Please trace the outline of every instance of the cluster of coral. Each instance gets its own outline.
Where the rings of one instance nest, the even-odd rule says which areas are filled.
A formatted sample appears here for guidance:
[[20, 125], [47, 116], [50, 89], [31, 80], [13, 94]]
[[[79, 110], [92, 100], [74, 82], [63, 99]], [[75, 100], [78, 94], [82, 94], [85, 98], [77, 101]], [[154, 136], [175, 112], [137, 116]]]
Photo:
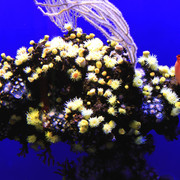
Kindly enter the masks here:
[[[141, 153], [152, 151], [153, 145], [152, 138], [148, 134], [151, 130], [155, 130], [159, 134], [163, 135], [170, 140], [176, 139], [178, 134], [177, 128], [179, 120], [178, 116], [180, 112], [180, 86], [176, 83], [174, 67], [163, 66], [159, 65], [156, 56], [152, 55], [147, 51], [144, 51], [142, 56], [138, 60], [138, 64], [142, 66], [138, 69], [129, 60], [127, 50], [117, 42], [113, 41], [108, 41], [106, 45], [92, 33], [88, 35], [84, 33], [81, 28], [73, 29], [69, 25], [65, 25], [68, 32], [64, 37], [55, 37], [51, 41], [47, 35], [37, 43], [30, 41], [30, 46], [27, 50], [24, 46], [18, 50], [15, 58], [1, 54], [0, 71], [0, 114], [3, 118], [0, 122], [0, 138], [3, 139], [7, 138], [17, 140], [24, 146], [23, 150], [28, 151], [28, 143], [35, 149], [40, 147], [46, 151], [50, 151], [50, 145], [61, 141], [70, 144], [75, 151], [84, 151], [91, 154], [101, 153], [110, 150], [114, 151], [120, 149], [124, 152], [134, 153], [129, 149], [137, 150], [134, 155], [140, 153], [138, 156], [141, 157]], [[138, 159], [129, 158], [138, 166], [130, 170], [133, 177], [143, 178], [138, 172], [143, 172], [140, 166], [137, 165]], [[120, 153], [118, 159], [122, 161], [122, 153]], [[152, 178], [156, 179], [154, 173]], [[129, 166], [126, 163], [125, 169]], [[147, 177], [151, 177], [145, 173]]]

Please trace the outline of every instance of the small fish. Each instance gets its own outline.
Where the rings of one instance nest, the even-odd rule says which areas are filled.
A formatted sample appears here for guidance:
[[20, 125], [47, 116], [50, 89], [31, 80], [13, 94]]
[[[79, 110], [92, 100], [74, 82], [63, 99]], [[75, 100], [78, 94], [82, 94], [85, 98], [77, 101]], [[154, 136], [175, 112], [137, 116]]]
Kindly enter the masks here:
[[175, 56], [177, 57], [177, 60], [175, 64], [175, 75], [177, 83], [180, 85], [180, 55]]

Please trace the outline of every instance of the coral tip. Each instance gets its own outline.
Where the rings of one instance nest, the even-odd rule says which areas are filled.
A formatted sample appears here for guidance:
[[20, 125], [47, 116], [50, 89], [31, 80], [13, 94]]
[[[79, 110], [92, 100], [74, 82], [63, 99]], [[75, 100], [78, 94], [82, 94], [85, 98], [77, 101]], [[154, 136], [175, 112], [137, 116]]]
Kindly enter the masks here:
[[177, 83], [180, 84], [180, 55], [175, 56], [177, 57], [177, 60], [175, 64], [175, 75]]

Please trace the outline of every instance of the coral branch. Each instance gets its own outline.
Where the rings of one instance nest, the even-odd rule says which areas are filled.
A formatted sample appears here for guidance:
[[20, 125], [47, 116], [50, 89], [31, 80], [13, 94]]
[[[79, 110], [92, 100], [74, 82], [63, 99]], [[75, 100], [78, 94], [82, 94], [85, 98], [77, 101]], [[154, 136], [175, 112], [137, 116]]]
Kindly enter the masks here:
[[[65, 24], [68, 23], [72, 24], [73, 28], [76, 28], [77, 21], [77, 17], [81, 16], [90, 23], [98, 29], [104, 34], [107, 39], [112, 40], [119, 42], [127, 49], [131, 61], [135, 66], [136, 58], [137, 47], [133, 40], [131, 36], [130, 37], [129, 27], [127, 23], [123, 17], [121, 12], [112, 4], [107, 0], [97, 0], [87, 1], [83, 0], [79, 1], [65, 0], [64, 1], [60, 0], [55, 1], [51, 0], [45, 0], [45, 3], [40, 3], [35, 0], [34, 0], [36, 4], [40, 10], [43, 14], [49, 16], [49, 18], [63, 31], [67, 31], [64, 27]], [[47, 11], [43, 10], [44, 7]]]

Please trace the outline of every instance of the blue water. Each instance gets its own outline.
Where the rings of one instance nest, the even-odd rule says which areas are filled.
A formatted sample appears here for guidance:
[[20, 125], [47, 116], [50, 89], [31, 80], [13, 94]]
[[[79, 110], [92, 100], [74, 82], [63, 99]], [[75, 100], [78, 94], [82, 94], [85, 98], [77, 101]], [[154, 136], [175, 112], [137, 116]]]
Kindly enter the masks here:
[[[180, 54], [180, 0], [145, 0], [127, 0], [123, 1], [119, 0], [112, 0], [110, 1], [121, 10], [130, 27], [130, 31], [133, 38], [138, 47], [138, 56], [140, 56], [144, 50], [148, 50], [152, 53], [157, 55], [159, 64], [171, 66], [175, 63], [177, 54]], [[0, 53], [5, 52], [7, 55], [16, 56], [16, 50], [22, 46], [29, 47], [29, 41], [33, 40], [37, 41], [45, 35], [47, 34], [51, 37], [62, 35], [61, 31], [50, 21], [48, 17], [43, 16], [37, 8], [32, 0], [7, 0], [9, 1], [1, 0], [0, 7]], [[4, 142], [0, 142], [0, 180], [50, 180], [61, 180], [60, 176], [53, 173], [56, 169], [43, 164], [38, 158], [33, 150], [30, 151], [26, 158], [16, 156], [21, 146], [20, 146], [18, 142], [7, 140], [2, 141]], [[173, 176], [176, 180], [180, 180], [180, 173], [179, 169], [180, 165], [180, 141], [167, 142], [164, 137], [159, 136], [154, 133], [156, 149], [154, 153], [149, 157], [147, 157], [149, 164], [156, 168], [157, 172], [161, 175], [167, 174]], [[75, 154], [70, 151], [68, 146], [63, 144], [57, 144], [52, 147], [54, 155], [62, 162], [68, 157], [75, 158]], [[103, 35], [86, 22], [80, 19], [79, 26], [83, 24], [82, 29], [87, 33], [93, 32], [105, 42], [106, 41]]]

